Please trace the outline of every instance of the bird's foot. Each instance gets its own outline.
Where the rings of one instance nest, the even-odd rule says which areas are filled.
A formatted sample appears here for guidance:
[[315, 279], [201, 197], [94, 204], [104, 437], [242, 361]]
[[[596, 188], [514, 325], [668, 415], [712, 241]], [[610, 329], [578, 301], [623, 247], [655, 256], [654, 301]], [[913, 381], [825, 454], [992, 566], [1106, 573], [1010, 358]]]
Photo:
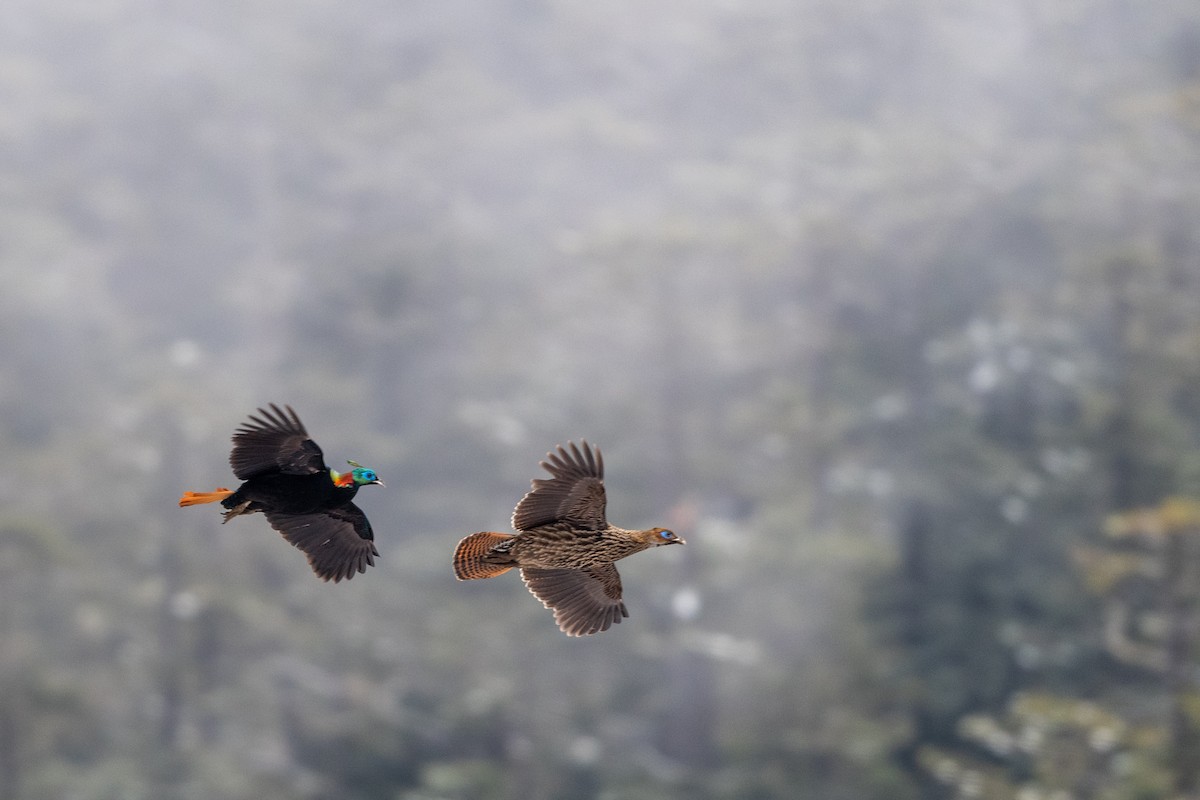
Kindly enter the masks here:
[[235, 517], [243, 514], [250, 513], [249, 508], [251, 501], [247, 500], [222, 514], [223, 518], [222, 525]]

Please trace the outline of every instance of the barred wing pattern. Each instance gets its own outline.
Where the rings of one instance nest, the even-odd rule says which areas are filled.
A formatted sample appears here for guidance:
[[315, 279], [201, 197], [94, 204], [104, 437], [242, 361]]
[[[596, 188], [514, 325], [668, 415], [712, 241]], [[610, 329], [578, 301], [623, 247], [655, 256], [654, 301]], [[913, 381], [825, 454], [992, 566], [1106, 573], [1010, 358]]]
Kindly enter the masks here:
[[621, 598], [622, 590], [619, 574], [612, 563], [584, 569], [555, 569], [525, 568], [521, 570], [522, 578], [529, 590], [548, 608], [553, 610], [555, 619], [560, 629], [569, 636], [586, 636], [606, 630], [629, 615]]
[[564, 521], [581, 530], [604, 530], [608, 525], [606, 518], [606, 496], [603, 481], [603, 459], [599, 449], [592, 447], [583, 439], [582, 450], [571, 441], [569, 451], [560, 445], [539, 464], [553, 476], [549, 479], [539, 478], [532, 480], [532, 490], [523, 497], [514, 510], [512, 524], [517, 531], [526, 531], [555, 522]]

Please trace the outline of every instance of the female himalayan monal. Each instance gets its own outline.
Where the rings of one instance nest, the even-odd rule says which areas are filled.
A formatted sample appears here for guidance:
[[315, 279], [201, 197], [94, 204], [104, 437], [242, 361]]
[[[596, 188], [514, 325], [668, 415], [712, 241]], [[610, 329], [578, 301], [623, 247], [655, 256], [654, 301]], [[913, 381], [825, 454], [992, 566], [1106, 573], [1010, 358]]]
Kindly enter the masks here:
[[540, 464], [553, 477], [533, 479], [531, 491], [518, 503], [512, 516], [512, 526], [520, 533], [480, 532], [461, 539], [452, 558], [456, 577], [461, 580], [489, 578], [519, 567], [525, 585], [553, 614], [560, 629], [569, 636], [591, 635], [606, 630], [629, 615], [622, 598], [622, 584], [614, 562], [643, 550], [665, 545], [684, 544], [684, 540], [668, 529], [627, 530], [610, 525], [607, 520], [603, 457], [584, 440], [581, 449], [569, 441], [569, 451], [560, 445]]
[[179, 501], [180, 507], [218, 502], [225, 508], [224, 522], [243, 514], [263, 512], [272, 528], [307, 555], [310, 566], [321, 579], [336, 582], [366, 571], [379, 554], [374, 545], [372, 529], [364, 513], [352, 501], [361, 485], [382, 484], [375, 472], [350, 460], [351, 471], [340, 473], [325, 466], [321, 448], [312, 440], [292, 407], [271, 404], [269, 409], [261, 409], [234, 433], [230, 463], [236, 477], [244, 481], [236, 491], [224, 488], [205, 493], [185, 492]]

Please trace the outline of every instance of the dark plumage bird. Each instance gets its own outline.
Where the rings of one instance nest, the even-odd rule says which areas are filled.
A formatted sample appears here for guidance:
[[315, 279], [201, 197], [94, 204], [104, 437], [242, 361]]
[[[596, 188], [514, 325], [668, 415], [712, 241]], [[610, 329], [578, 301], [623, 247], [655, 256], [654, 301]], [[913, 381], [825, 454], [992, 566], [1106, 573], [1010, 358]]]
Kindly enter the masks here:
[[350, 460], [351, 471], [340, 473], [327, 467], [320, 447], [312, 440], [292, 407], [271, 404], [269, 409], [262, 409], [234, 432], [230, 463], [236, 477], [244, 481], [236, 491], [224, 488], [205, 493], [185, 492], [178, 502], [181, 507], [220, 501], [225, 509], [223, 523], [242, 514], [263, 512], [272, 528], [307, 555], [310, 566], [322, 580], [338, 582], [365, 571], [379, 554], [374, 545], [372, 529], [365, 515], [352, 501], [361, 485], [382, 484], [375, 472]]
[[685, 541], [668, 529], [628, 530], [609, 525], [606, 518], [606, 496], [603, 480], [603, 461], [599, 448], [592, 448], [583, 440], [581, 449], [569, 441], [569, 451], [560, 445], [540, 464], [553, 478], [532, 480], [532, 490], [516, 505], [511, 524], [520, 533], [478, 532], [459, 541], [452, 561], [457, 579], [465, 580], [489, 578], [519, 567], [526, 586], [553, 613], [560, 630], [573, 637], [600, 633], [629, 615], [622, 600], [622, 586], [614, 561], [660, 545], [681, 544]]

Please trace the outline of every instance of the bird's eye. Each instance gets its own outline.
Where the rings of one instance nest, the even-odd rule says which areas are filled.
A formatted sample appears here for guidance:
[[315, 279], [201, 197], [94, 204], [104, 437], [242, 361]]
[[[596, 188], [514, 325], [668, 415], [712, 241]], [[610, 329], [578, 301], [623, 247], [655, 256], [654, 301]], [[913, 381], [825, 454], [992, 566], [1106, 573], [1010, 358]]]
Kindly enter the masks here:
[[377, 479], [376, 475], [372, 470], [368, 470], [363, 473], [364, 479], [368, 481], [373, 481]]
[[663, 530], [659, 533], [661, 537], [668, 540], [675, 538], [675, 534], [669, 530]]

